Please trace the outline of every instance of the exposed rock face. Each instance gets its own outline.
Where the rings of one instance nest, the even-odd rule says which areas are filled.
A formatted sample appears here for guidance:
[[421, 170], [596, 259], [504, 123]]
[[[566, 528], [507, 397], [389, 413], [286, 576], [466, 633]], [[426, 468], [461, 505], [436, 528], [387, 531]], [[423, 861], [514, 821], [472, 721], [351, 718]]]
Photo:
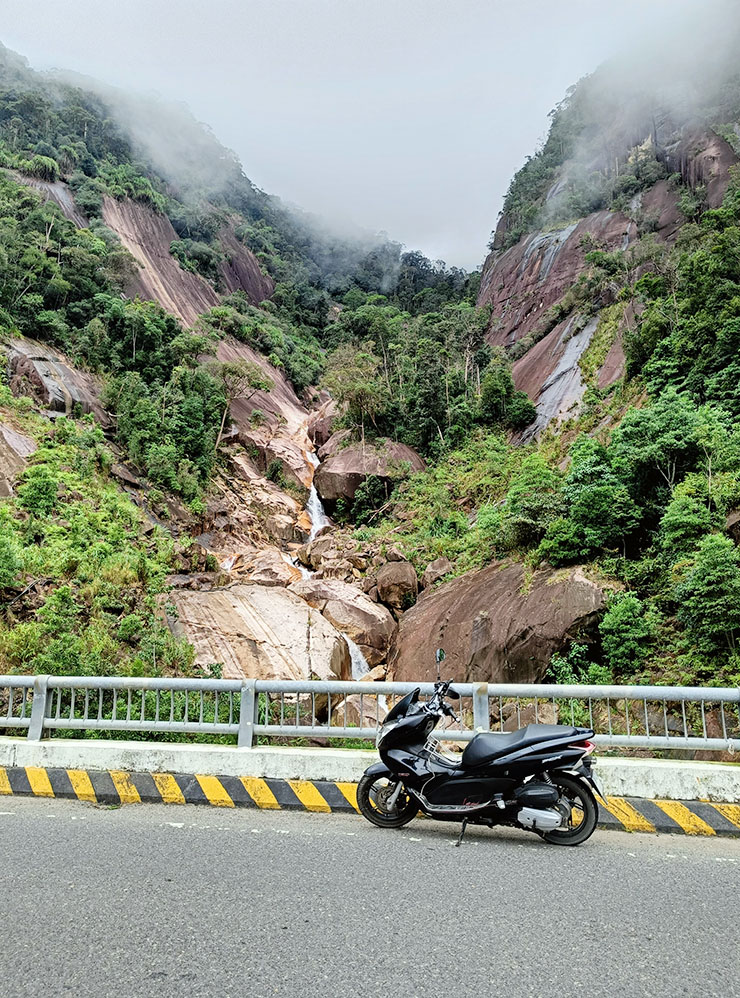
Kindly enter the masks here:
[[266, 586], [287, 586], [301, 579], [301, 571], [289, 563], [277, 549], [265, 549], [246, 562], [245, 570], [250, 583]]
[[421, 582], [422, 588], [427, 588], [432, 585], [453, 570], [453, 563], [447, 558], [443, 556], [436, 559], [427, 565], [423, 573]]
[[[527, 337], [537, 341], [514, 365], [515, 384], [537, 404], [538, 418], [522, 437], [526, 440], [539, 433], [551, 419], [565, 417], [580, 401], [585, 390], [577, 362], [596, 331], [597, 319], [585, 324], [577, 312], [556, 325], [542, 338], [549, 308], [557, 303], [587, 268], [584, 255], [595, 246], [608, 252], [627, 248], [639, 238], [638, 226], [628, 215], [603, 210], [558, 229], [530, 233], [504, 252], [501, 248], [507, 229], [507, 218], [501, 218], [492, 251], [484, 264], [478, 305], [492, 305], [492, 318], [488, 339], [491, 344], [510, 347]], [[706, 185], [706, 203], [711, 207], [719, 206], [727, 188], [730, 169], [739, 159], [727, 142], [712, 131], [680, 126], [666, 119], [652, 135], [658, 146], [657, 154], [671, 172], [681, 173], [683, 182], [691, 186]], [[671, 244], [685, 220], [677, 206], [679, 193], [664, 180], [635, 197], [631, 212], [636, 218], [638, 214], [652, 218], [656, 237]], [[620, 331], [596, 377], [599, 387], [606, 388], [622, 375], [624, 359]], [[566, 180], [561, 179], [550, 190], [547, 199], [558, 196]]]
[[380, 601], [398, 611], [406, 609], [415, 598], [418, 591], [418, 579], [413, 565], [406, 561], [391, 561], [380, 567], [376, 576], [376, 582]]
[[76, 405], [82, 413], [92, 413], [105, 429], [111, 425], [110, 418], [100, 402], [101, 384], [97, 378], [72, 366], [62, 354], [50, 347], [29, 339], [21, 338], [10, 341], [7, 347], [11, 390], [16, 394], [31, 394], [52, 411], [71, 414]]
[[130, 294], [158, 302], [166, 310], [179, 318], [187, 326], [193, 325], [198, 316], [218, 304], [218, 296], [212, 286], [201, 276], [183, 269], [170, 252], [170, 246], [178, 237], [168, 218], [141, 203], [127, 199], [121, 200], [105, 197], [103, 203], [103, 221], [119, 238], [124, 246], [141, 265], [128, 290]]
[[176, 607], [178, 618], [170, 623], [174, 634], [184, 637], [194, 645], [198, 664], [205, 667], [221, 661], [225, 678], [292, 679], [351, 679], [350, 655], [346, 641], [330, 622], [295, 594], [283, 588], [238, 584], [225, 589], [208, 591], [175, 591], [169, 596]]
[[445, 675], [458, 681], [486, 681], [494, 683], [538, 682], [545, 673], [551, 656], [570, 640], [594, 625], [604, 604], [604, 594], [601, 588], [585, 576], [580, 568], [568, 570], [539, 569], [529, 581], [520, 563], [498, 562], [483, 569], [460, 576], [421, 596], [416, 605], [402, 616], [389, 659], [389, 676], [396, 681], [430, 681], [436, 678], [435, 649], [441, 646], [446, 650]]
[[15, 171], [10, 171], [14, 180], [24, 185], [35, 189], [45, 198], [54, 202], [59, 207], [66, 218], [79, 228], [86, 228], [89, 223], [87, 218], [77, 205], [72, 192], [68, 185], [61, 181], [51, 182], [27, 176]]
[[227, 292], [244, 290], [253, 304], [257, 304], [267, 299], [272, 295], [274, 288], [274, 281], [261, 271], [257, 258], [236, 236], [233, 225], [229, 224], [219, 232], [219, 240], [227, 258], [221, 266], [223, 285]]
[[289, 590], [298, 595], [311, 606], [316, 608], [336, 627], [351, 638], [359, 647], [371, 667], [386, 660], [389, 647], [397, 626], [390, 612], [384, 607], [374, 602], [358, 589], [339, 580], [310, 578], [293, 583]]
[[[258, 391], [248, 399], [236, 399], [230, 408], [234, 435], [248, 449], [256, 450], [261, 456], [263, 473], [273, 460], [279, 460], [285, 476], [307, 489], [312, 482], [313, 468], [306, 455], [314, 449], [307, 430], [309, 414], [296, 395], [294, 389], [284, 374], [271, 366], [264, 357], [245, 344], [227, 338], [219, 343], [217, 351], [218, 361], [244, 360], [258, 365], [274, 384], [269, 392]], [[256, 423], [253, 414], [257, 409], [262, 415]]]
[[580, 243], [588, 233], [607, 251], [625, 248], [638, 237], [635, 222], [618, 213], [603, 211], [591, 215], [562, 229], [527, 235], [514, 246], [502, 253], [493, 251], [484, 263], [478, 305], [493, 305], [494, 322], [488, 338], [493, 345], [511, 346], [532, 331], [542, 319], [548, 308], [558, 302], [585, 268], [585, 250]]
[[[331, 426], [337, 415], [336, 403], [330, 397], [325, 397], [318, 408], [311, 413], [307, 423], [307, 430], [309, 437], [316, 448], [320, 448], [327, 443], [331, 436]], [[322, 393], [323, 397], [327, 393]]]
[[15, 480], [25, 468], [28, 459], [37, 449], [36, 441], [20, 433], [5, 423], [0, 423], [0, 499], [14, 495], [13, 487]]
[[[103, 221], [117, 235], [123, 245], [140, 264], [140, 269], [128, 290], [133, 295], [158, 302], [187, 326], [192, 325], [199, 316], [218, 303], [219, 297], [212, 285], [199, 275], [183, 269], [169, 251], [171, 243], [179, 238], [167, 217], [138, 202], [129, 199], [117, 200], [106, 196], [103, 203]], [[229, 291], [244, 289], [253, 305], [272, 294], [273, 284], [270, 278], [261, 273], [258, 262], [252, 253], [236, 239], [232, 227], [228, 226], [219, 234], [228, 259], [221, 268], [225, 286]]]
[[393, 441], [380, 441], [372, 445], [367, 444], [363, 447], [361, 443], [353, 443], [339, 449], [318, 467], [315, 476], [315, 485], [323, 501], [331, 506], [341, 497], [353, 498], [357, 489], [366, 477], [373, 475], [390, 480], [392, 474], [405, 468], [411, 472], [421, 471], [425, 467], [423, 459], [410, 447]]

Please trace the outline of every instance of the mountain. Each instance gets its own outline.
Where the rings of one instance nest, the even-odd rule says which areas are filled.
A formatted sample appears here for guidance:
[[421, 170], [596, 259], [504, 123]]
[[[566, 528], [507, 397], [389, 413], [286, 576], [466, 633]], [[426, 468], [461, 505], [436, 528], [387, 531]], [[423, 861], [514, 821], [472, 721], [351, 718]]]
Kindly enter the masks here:
[[[182, 108], [142, 100], [69, 75], [39, 75], [6, 49], [0, 55], [0, 340], [9, 375], [0, 389], [0, 589], [9, 607], [0, 629], [0, 661], [5, 670], [257, 675], [332, 675], [347, 677], [354, 666], [345, 634], [377, 676], [421, 677], [419, 634], [427, 651], [448, 641], [448, 665], [455, 679], [736, 683], [740, 629], [740, 432], [740, 171], [740, 87], [730, 59], [716, 59], [688, 90], [680, 74], [615, 63], [580, 81], [553, 112], [549, 137], [513, 180], [481, 274], [468, 275], [383, 239], [343, 239], [252, 185], [236, 158]], [[313, 621], [321, 638], [320, 663], [303, 639]], [[335, 521], [315, 536], [327, 509]]]

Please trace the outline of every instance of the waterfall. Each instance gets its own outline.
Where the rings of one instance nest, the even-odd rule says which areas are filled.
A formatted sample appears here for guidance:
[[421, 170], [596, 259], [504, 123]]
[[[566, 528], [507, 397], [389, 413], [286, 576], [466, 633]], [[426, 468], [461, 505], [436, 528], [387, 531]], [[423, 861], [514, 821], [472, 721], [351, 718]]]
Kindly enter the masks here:
[[[309, 542], [313, 540], [321, 529], [330, 524], [329, 520], [312, 479], [306, 508], [311, 524], [309, 536]], [[349, 650], [351, 659], [351, 674], [353, 680], [358, 680], [370, 671], [370, 667], [364, 655], [360, 649], [347, 635], [343, 634]], [[295, 558], [285, 555], [286, 559], [301, 571], [303, 578], [309, 578], [313, 576], [314, 572], [305, 567]], [[309, 452], [306, 457], [315, 470], [321, 464], [316, 452]]]
[[[311, 522], [311, 527], [309, 535], [309, 542], [313, 540], [322, 528], [329, 525], [330, 521], [326, 514], [322, 503], [312, 479], [306, 509]], [[315, 470], [320, 464], [318, 456], [314, 451], [307, 455], [309, 461]]]
[[345, 634], [344, 635], [350, 652], [351, 662], [351, 674], [353, 680], [359, 680], [370, 671], [370, 667], [364, 655], [358, 646]]

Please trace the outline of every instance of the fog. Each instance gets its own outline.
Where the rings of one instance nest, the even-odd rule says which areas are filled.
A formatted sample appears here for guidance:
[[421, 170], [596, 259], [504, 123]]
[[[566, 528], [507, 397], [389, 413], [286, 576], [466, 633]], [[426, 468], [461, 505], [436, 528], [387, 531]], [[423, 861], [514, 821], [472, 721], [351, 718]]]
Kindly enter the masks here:
[[472, 268], [481, 263], [510, 178], [546, 134], [549, 112], [569, 86], [606, 59], [639, 45], [641, 67], [669, 64], [680, 77], [684, 51], [706, 63], [726, 0], [618, 0], [507, 0], [231, 0], [126, 0], [0, 0], [0, 41], [26, 56], [35, 69], [66, 68], [117, 86], [185, 102], [242, 161], [246, 174], [260, 187], [344, 227], [356, 225], [372, 231], [385, 230], [393, 238], [451, 264]]

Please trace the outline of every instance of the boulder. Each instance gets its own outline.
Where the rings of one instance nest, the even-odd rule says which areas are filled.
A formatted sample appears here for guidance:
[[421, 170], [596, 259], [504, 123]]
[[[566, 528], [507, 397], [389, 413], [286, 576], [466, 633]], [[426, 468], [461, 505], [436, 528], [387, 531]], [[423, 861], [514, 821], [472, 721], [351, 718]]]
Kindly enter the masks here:
[[187, 639], [195, 647], [197, 664], [204, 668], [222, 662], [224, 678], [244, 678], [294, 680], [318, 679], [331, 680], [351, 678], [350, 654], [346, 641], [330, 622], [297, 595], [284, 588], [237, 583], [227, 588], [208, 592], [184, 590], [168, 593], [168, 600], [174, 604], [176, 615], [169, 622], [174, 635]]
[[331, 436], [331, 426], [337, 415], [336, 403], [329, 397], [309, 417], [307, 424], [307, 430], [309, 437], [317, 449], [325, 445]]
[[442, 556], [429, 563], [422, 574], [421, 585], [425, 589], [432, 585], [453, 570], [453, 563], [447, 558]]
[[357, 588], [337, 579], [322, 579], [314, 577], [294, 582], [290, 587], [290, 592], [297, 594], [311, 606], [317, 609], [336, 627], [350, 638], [358, 646], [371, 667], [385, 661], [397, 625], [388, 609], [374, 602]]
[[30, 395], [35, 397], [51, 411], [72, 415], [77, 408], [80, 413], [92, 413], [104, 429], [112, 425], [109, 415], [100, 403], [102, 385], [98, 378], [74, 367], [62, 354], [48, 346], [26, 338], [18, 338], [10, 341], [7, 346], [8, 363], [11, 390], [17, 395]]
[[0, 498], [8, 497], [14, 495], [13, 488], [15, 480], [26, 467], [27, 459], [37, 450], [37, 444], [33, 439], [22, 434], [6, 423], [0, 423]]
[[553, 653], [561, 650], [573, 639], [588, 633], [597, 623], [605, 602], [604, 590], [578, 567], [566, 570], [540, 569], [527, 578], [523, 564], [503, 561], [458, 577], [422, 594], [415, 606], [403, 615], [389, 655], [389, 677], [396, 681], [433, 681], [436, 677], [435, 648], [442, 646], [446, 652], [444, 676], [457, 681], [487, 681], [493, 683], [537, 682], [542, 679]]
[[401, 561], [394, 561], [384, 564], [378, 571], [376, 576], [379, 599], [396, 610], [404, 610], [411, 604], [416, 597], [418, 590], [418, 582], [415, 569], [409, 562]]
[[[382, 707], [376, 695], [366, 697], [359, 694], [353, 694], [348, 696], [339, 703], [337, 707], [332, 709], [331, 726], [338, 727], [363, 727], [374, 728], [386, 718], [387, 710]], [[367, 743], [369, 748], [371, 743]]]
[[[334, 451], [317, 469], [314, 478], [314, 483], [320, 496], [329, 509], [333, 508], [339, 498], [353, 498], [360, 484], [369, 476], [378, 476], [389, 481], [408, 473], [419, 471], [425, 467], [423, 459], [411, 447], [386, 439], [372, 444], [351, 443]], [[320, 452], [320, 457], [325, 454], [334, 437], [329, 442]]]
[[287, 586], [301, 579], [301, 572], [284, 557], [282, 553], [276, 549], [266, 549], [247, 562], [245, 567], [246, 573], [250, 583], [266, 586]]

